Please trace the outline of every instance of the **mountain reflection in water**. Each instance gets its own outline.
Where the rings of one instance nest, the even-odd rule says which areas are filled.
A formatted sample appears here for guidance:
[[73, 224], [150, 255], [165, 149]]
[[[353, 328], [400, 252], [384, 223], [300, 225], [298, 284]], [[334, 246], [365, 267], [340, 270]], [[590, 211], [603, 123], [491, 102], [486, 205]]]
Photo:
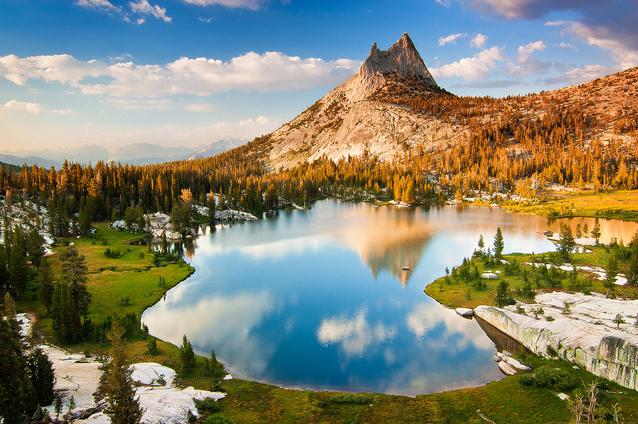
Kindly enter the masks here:
[[[183, 334], [187, 335], [199, 353], [208, 354], [212, 348], [234, 375], [287, 386], [339, 390], [380, 392], [410, 395], [486, 383], [501, 376], [492, 359], [494, 344], [474, 321], [461, 318], [423, 293], [424, 286], [472, 253], [481, 233], [489, 247], [498, 225], [504, 230], [507, 251], [541, 252], [555, 248], [542, 234], [547, 228], [559, 225], [537, 216], [508, 214], [496, 208], [465, 208], [401, 209], [325, 200], [315, 203], [310, 211], [281, 211], [274, 217], [244, 224], [218, 225], [214, 233], [204, 228], [205, 234], [184, 249], [185, 256], [197, 270], [192, 276], [168, 292], [165, 299], [146, 311], [142, 318], [154, 336], [179, 344]], [[603, 232], [627, 240], [636, 228], [635, 224], [601, 221]]]

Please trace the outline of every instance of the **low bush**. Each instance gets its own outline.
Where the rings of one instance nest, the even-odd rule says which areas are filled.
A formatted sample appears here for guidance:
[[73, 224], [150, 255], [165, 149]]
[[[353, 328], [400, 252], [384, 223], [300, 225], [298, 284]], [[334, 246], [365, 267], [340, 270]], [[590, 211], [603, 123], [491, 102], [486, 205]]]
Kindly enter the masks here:
[[532, 373], [525, 374], [520, 378], [521, 383], [528, 386], [541, 387], [563, 392], [566, 391], [570, 391], [577, 387], [578, 384], [575, 379], [571, 376], [569, 372], [558, 368], [547, 366], [542, 366]]

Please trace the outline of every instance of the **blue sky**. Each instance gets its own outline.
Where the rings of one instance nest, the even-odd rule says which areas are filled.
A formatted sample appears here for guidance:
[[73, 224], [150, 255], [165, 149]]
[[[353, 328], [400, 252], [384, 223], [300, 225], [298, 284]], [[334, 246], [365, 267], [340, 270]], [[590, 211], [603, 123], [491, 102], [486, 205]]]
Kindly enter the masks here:
[[385, 49], [407, 31], [440, 85], [457, 94], [502, 96], [549, 89], [574, 84], [635, 65], [638, 61], [638, 0], [383, 0], [355, 1], [301, 0], [2, 0], [0, 7], [0, 151], [16, 151], [98, 144], [110, 149], [137, 142], [189, 147], [205, 144], [224, 138], [248, 139], [271, 130], [300, 112], [331, 88], [355, 72], [374, 41]]

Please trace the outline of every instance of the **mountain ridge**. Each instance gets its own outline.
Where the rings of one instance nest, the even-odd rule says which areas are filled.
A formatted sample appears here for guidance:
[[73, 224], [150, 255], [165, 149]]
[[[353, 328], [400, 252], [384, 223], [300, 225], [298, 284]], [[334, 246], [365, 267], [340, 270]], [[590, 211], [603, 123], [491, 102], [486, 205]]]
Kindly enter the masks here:
[[247, 154], [263, 162], [268, 170], [286, 169], [324, 157], [334, 161], [351, 156], [371, 155], [383, 161], [392, 161], [422, 152], [444, 152], [462, 143], [467, 143], [480, 126], [505, 124], [513, 115], [537, 120], [559, 109], [587, 114], [583, 136], [589, 140], [600, 139], [605, 142], [635, 143], [637, 137], [630, 132], [638, 127], [638, 68], [633, 68], [585, 83], [555, 90], [503, 98], [455, 96], [439, 86], [433, 78], [409, 36], [405, 34], [385, 52], [373, 44], [369, 55], [356, 74], [335, 88], [308, 108], [273, 132], [250, 142]]

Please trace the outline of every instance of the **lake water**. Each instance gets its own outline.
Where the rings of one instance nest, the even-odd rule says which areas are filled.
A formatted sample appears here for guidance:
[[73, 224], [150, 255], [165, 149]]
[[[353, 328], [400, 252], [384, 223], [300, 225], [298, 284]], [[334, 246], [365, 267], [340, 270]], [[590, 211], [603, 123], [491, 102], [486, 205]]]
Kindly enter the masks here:
[[[218, 227], [213, 233], [200, 236], [185, 257], [197, 270], [192, 276], [168, 292], [164, 300], [144, 312], [143, 321], [155, 336], [180, 345], [183, 333], [187, 335], [197, 352], [207, 354], [212, 348], [235, 376], [291, 387], [354, 391], [367, 391], [411, 395], [482, 384], [500, 378], [501, 374], [492, 358], [496, 347], [474, 321], [461, 318], [423, 293], [424, 286], [472, 253], [482, 233], [488, 247], [498, 225], [503, 229], [507, 252], [539, 252], [553, 250], [554, 246], [542, 233], [549, 228], [557, 231], [558, 225], [538, 216], [508, 214], [497, 208], [482, 207], [415, 209], [402, 209], [324, 200], [315, 203], [310, 211], [285, 211], [261, 221]], [[629, 240], [637, 225], [618, 221], [600, 221], [605, 241], [614, 236]], [[592, 228], [593, 220], [574, 219], [571, 223], [586, 222]]]

